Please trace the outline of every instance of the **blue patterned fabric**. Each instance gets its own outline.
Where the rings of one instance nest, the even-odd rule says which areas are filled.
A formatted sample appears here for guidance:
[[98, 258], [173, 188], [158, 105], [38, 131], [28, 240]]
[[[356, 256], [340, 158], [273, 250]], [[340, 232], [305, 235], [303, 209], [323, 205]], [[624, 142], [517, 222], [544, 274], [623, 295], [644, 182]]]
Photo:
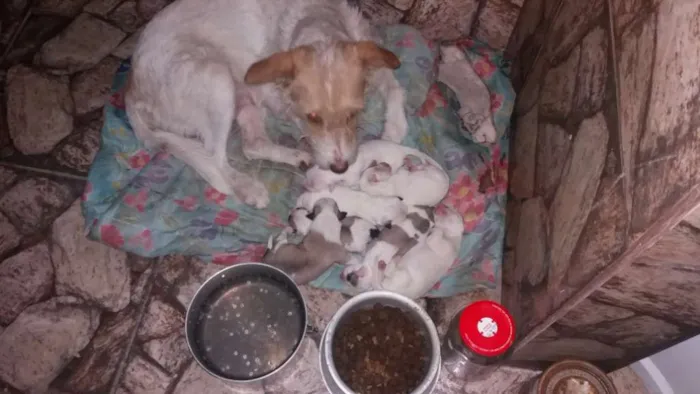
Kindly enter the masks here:
[[[268, 162], [239, 160], [233, 163], [235, 167], [254, 174], [264, 182], [270, 192], [271, 203], [264, 211], [249, 207], [213, 189], [191, 169], [165, 152], [149, 151], [136, 139], [124, 111], [123, 90], [131, 64], [125, 60], [116, 73], [110, 101], [105, 107], [105, 121], [101, 133], [101, 147], [90, 170], [83, 200], [83, 211], [89, 238], [147, 257], [175, 254], [192, 255], [213, 263], [225, 265], [258, 260], [262, 257], [268, 237], [282, 229], [301, 189], [304, 174], [296, 169]], [[429, 296], [442, 297], [472, 290], [477, 287], [495, 287], [500, 278], [504, 234], [507, 173], [508, 126], [515, 96], [507, 76], [507, 67], [500, 54], [473, 40], [464, 40], [457, 43], [466, 52], [491, 92], [492, 111], [497, 130], [502, 135], [498, 144], [490, 148], [474, 143], [462, 128], [456, 112], [460, 105], [450, 90], [435, 81], [436, 73], [437, 45], [424, 39], [415, 29], [400, 24], [383, 29], [383, 45], [401, 57], [402, 66], [394, 73], [407, 92], [406, 107], [410, 131], [403, 143], [426, 152], [446, 168], [452, 182], [449, 193], [443, 202], [457, 209], [464, 217], [465, 233], [459, 257], [446, 277], [431, 290]], [[384, 102], [371, 94], [360, 122], [361, 135], [364, 140], [377, 138], [384, 125]], [[293, 124], [269, 117], [266, 121], [271, 140], [287, 146], [296, 146], [301, 133]], [[340, 278], [341, 266], [334, 266], [313, 282], [314, 286], [349, 292]], [[228, 149], [231, 157], [241, 157], [240, 141], [232, 140]]]

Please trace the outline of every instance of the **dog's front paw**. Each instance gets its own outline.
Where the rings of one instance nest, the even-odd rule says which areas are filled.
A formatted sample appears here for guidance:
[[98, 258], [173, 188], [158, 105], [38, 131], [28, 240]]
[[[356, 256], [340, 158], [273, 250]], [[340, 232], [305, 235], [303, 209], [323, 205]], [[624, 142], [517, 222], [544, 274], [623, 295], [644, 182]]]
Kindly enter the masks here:
[[408, 123], [404, 112], [401, 110], [394, 114], [388, 114], [385, 123], [383, 133], [381, 137], [384, 141], [385, 140], [397, 143], [401, 143], [401, 142], [408, 133]]
[[236, 184], [234, 186], [234, 191], [237, 197], [246, 204], [259, 209], [265, 208], [270, 202], [269, 192], [263, 183], [257, 180], [251, 178], [244, 181], [236, 180]]
[[493, 124], [490, 120], [485, 120], [472, 134], [475, 141], [482, 144], [494, 144], [497, 140], [497, 132]]

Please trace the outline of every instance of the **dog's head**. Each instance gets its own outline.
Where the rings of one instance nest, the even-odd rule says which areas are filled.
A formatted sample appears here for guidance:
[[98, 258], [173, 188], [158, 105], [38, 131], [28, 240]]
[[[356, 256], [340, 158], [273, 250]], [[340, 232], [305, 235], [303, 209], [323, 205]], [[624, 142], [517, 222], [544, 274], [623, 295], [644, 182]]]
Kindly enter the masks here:
[[305, 133], [309, 138], [315, 162], [320, 168], [343, 174], [355, 160], [357, 153], [357, 117], [364, 107], [364, 96], [366, 81], [370, 72], [378, 68], [399, 68], [400, 60], [391, 52], [370, 41], [350, 42], [340, 42], [327, 42], [312, 46], [301, 46], [288, 51], [280, 52], [253, 64], [246, 73], [245, 82], [249, 84], [260, 84], [274, 82], [282, 82], [293, 104], [293, 108], [297, 115], [306, 121]]

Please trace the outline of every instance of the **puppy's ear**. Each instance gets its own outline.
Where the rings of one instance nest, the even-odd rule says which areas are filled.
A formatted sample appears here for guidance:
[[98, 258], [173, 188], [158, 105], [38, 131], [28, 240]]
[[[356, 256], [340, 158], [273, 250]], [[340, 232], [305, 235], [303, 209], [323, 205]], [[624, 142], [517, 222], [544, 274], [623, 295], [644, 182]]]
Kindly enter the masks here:
[[390, 51], [377, 45], [377, 44], [371, 41], [360, 41], [358, 42], [349, 43], [349, 46], [354, 49], [357, 56], [363, 66], [370, 69], [381, 68], [385, 68], [396, 69], [400, 67], [401, 63], [397, 56]]
[[339, 221], [340, 221], [344, 220], [347, 216], [347, 212], [342, 211], [338, 211], [338, 212], [337, 216]]
[[254, 85], [272, 82], [281, 79], [290, 79], [295, 76], [298, 68], [308, 61], [309, 56], [313, 50], [310, 46], [301, 46], [288, 51], [279, 52], [272, 55], [253, 64], [247, 71], [244, 80], [246, 84]]
[[315, 218], [316, 214], [313, 210], [312, 212], [309, 212], [306, 216], [306, 218], [313, 221]]
[[378, 237], [379, 236], [381, 231], [380, 230], [376, 228], [369, 229], [370, 239], [374, 239]]

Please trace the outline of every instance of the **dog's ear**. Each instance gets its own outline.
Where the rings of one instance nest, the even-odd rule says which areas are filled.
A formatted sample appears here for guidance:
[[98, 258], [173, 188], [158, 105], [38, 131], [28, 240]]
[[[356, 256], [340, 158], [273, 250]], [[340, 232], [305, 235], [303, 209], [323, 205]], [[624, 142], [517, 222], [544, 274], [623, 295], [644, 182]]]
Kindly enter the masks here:
[[347, 212], [342, 211], [338, 211], [338, 212], [337, 216], [339, 221], [340, 221], [344, 220], [347, 216]]
[[370, 239], [374, 239], [378, 237], [379, 236], [381, 231], [380, 230], [376, 228], [369, 229]]
[[246, 84], [254, 85], [273, 82], [280, 79], [290, 79], [294, 77], [300, 64], [303, 64], [313, 49], [308, 46], [301, 46], [290, 50], [276, 53], [251, 65], [245, 75], [244, 80]]
[[372, 69], [377, 68], [385, 68], [396, 69], [400, 67], [401, 63], [397, 56], [392, 52], [379, 46], [375, 43], [371, 41], [360, 41], [351, 44], [354, 48], [359, 59], [362, 63], [364, 67]]
[[306, 218], [313, 221], [315, 218], [316, 214], [313, 210], [312, 212], [309, 212], [306, 216]]

